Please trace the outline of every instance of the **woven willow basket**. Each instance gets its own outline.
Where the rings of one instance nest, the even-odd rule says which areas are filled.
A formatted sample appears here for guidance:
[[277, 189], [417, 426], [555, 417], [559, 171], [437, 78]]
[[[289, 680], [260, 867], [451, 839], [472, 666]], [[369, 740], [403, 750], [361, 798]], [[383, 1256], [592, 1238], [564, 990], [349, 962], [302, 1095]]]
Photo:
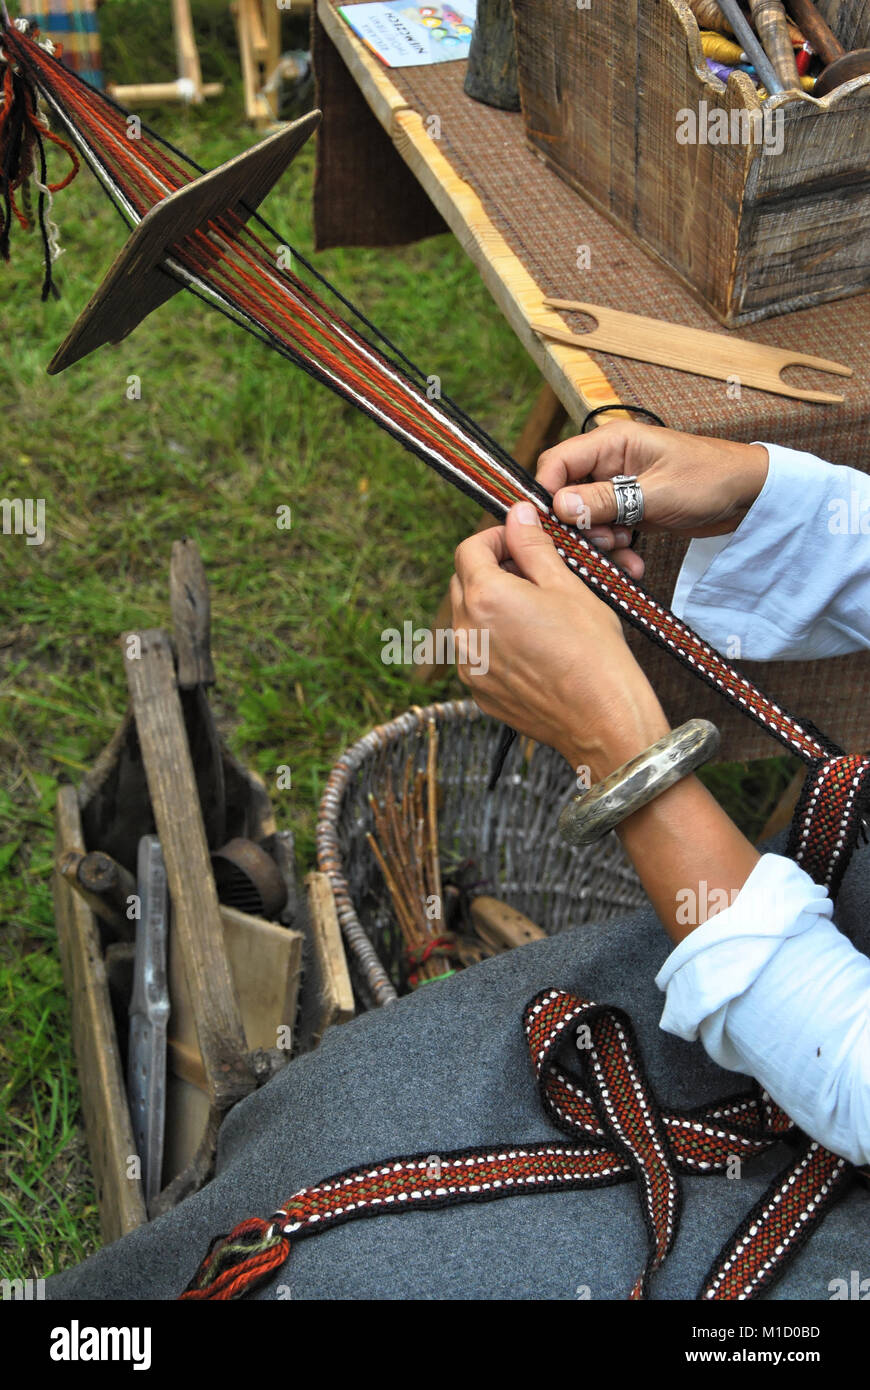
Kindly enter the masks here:
[[462, 861], [474, 861], [479, 891], [501, 898], [552, 934], [576, 925], [623, 916], [637, 909], [645, 899], [642, 888], [614, 833], [590, 848], [571, 848], [556, 831], [559, 811], [575, 790], [572, 770], [555, 750], [538, 745], [528, 760], [521, 740], [514, 741], [495, 791], [487, 790], [502, 725], [483, 715], [471, 700], [413, 708], [391, 722], [375, 728], [341, 755], [330, 774], [319, 809], [317, 849], [319, 867], [329, 878], [357, 992], [366, 1009], [398, 998], [390, 972], [398, 940], [389, 897], [365, 834], [373, 829], [369, 793], [379, 800], [388, 768], [398, 786], [409, 754], [414, 753], [416, 767], [426, 768], [428, 720], [434, 719], [438, 727], [439, 841], [443, 874]]

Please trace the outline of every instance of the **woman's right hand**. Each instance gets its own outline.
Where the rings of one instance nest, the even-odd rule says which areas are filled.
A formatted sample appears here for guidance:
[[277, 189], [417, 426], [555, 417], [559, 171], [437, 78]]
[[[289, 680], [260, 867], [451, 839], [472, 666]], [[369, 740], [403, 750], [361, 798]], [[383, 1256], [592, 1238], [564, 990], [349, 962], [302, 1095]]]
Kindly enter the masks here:
[[645, 563], [630, 547], [631, 535], [627, 528], [615, 528], [616, 502], [611, 480], [617, 473], [638, 477], [644, 496], [644, 520], [637, 529], [642, 532], [671, 531], [690, 537], [714, 536], [734, 531], [758, 496], [767, 477], [768, 455], [764, 447], [693, 435], [629, 421], [610, 421], [585, 434], [561, 442], [540, 455], [536, 478], [553, 494], [556, 513], [560, 519], [581, 527], [587, 537], [634, 578], [642, 578]]

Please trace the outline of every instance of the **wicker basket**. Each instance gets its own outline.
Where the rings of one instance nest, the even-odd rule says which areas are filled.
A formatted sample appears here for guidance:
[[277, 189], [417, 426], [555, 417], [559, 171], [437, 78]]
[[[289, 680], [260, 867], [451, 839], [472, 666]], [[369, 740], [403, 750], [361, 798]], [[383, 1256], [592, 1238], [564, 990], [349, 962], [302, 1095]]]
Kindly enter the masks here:
[[320, 806], [317, 833], [318, 867], [329, 877], [358, 995], [366, 1008], [396, 1000], [397, 992], [390, 975], [391, 944], [397, 940], [388, 892], [364, 837], [373, 827], [368, 794], [379, 795], [388, 767], [397, 781], [412, 750], [418, 767], [425, 768], [428, 721], [438, 724], [439, 838], [443, 871], [460, 861], [474, 860], [479, 872], [480, 891], [493, 894], [527, 915], [550, 934], [587, 922], [598, 922], [634, 911], [644, 900], [643, 889], [614, 834], [584, 850], [569, 847], [557, 833], [558, 812], [574, 790], [572, 770], [557, 752], [539, 745], [527, 760], [520, 739], [514, 742], [494, 793], [486, 791], [502, 724], [483, 715], [471, 700], [415, 708], [368, 733], [341, 755], [330, 774]]

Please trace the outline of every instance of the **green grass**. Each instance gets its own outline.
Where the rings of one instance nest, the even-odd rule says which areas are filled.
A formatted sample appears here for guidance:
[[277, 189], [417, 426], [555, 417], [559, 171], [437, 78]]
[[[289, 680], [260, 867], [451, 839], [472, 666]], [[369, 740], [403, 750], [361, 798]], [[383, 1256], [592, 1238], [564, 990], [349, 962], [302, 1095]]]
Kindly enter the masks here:
[[[95, 1201], [86, 1155], [50, 897], [53, 804], [58, 782], [77, 781], [112, 734], [124, 711], [126, 695], [116, 639], [123, 629], [168, 623], [168, 558], [174, 537], [196, 537], [211, 584], [218, 721], [236, 754], [271, 782], [279, 824], [294, 828], [303, 861], [313, 863], [313, 827], [320, 789], [338, 752], [367, 728], [415, 703], [461, 693], [454, 676], [427, 690], [379, 660], [381, 629], [430, 618], [445, 588], [454, 547], [475, 523], [477, 510], [351, 409], [186, 295], [170, 302], [119, 347], [104, 349], [56, 379], [45, 376], [45, 364], [123, 241], [123, 226], [92, 177], [85, 172], [55, 202], [65, 253], [59, 264], [62, 300], [41, 305], [39, 249], [31, 238], [13, 237], [12, 265], [2, 268], [4, 354], [0, 363], [0, 495], [45, 497], [48, 535], [42, 547], [6, 536], [0, 543], [0, 752], [5, 774], [0, 799], [0, 1149], [0, 1277], [39, 1277], [76, 1262], [99, 1245]], [[401, 251], [333, 251], [317, 263], [500, 440], [516, 437], [538, 387], [536, 372], [456, 244], [446, 235]], [[225, 5], [205, 0], [193, 7], [206, 78], [227, 83], [225, 96], [198, 109], [154, 111], [149, 121], [204, 165], [212, 166], [255, 139], [243, 126], [234, 40]], [[174, 71], [171, 35], [155, 26], [154, 7], [145, 0], [108, 0], [100, 12], [105, 65], [117, 81], [159, 80]], [[710, 775], [718, 796], [751, 834], [788, 778], [788, 759], [775, 759], [752, 768], [718, 767]], [[264, 213], [301, 251], [310, 252], [313, 155], [309, 148], [267, 202]], [[293, 792], [275, 790], [276, 769], [292, 767]], [[277, 529], [276, 508], [292, 506], [292, 530]], [[141, 400], [127, 400], [127, 380], [141, 379]]]

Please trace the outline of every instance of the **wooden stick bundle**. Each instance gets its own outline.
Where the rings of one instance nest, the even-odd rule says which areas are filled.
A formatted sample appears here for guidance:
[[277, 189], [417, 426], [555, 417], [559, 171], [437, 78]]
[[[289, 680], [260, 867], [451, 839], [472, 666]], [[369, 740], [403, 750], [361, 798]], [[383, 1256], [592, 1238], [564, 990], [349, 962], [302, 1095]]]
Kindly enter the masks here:
[[366, 837], [386, 884], [405, 948], [409, 980], [416, 984], [442, 976], [453, 969], [451, 962], [466, 966], [492, 953], [475, 939], [455, 937], [446, 929], [438, 837], [437, 790], [438, 731], [434, 720], [429, 722], [426, 769], [414, 771], [414, 754], [409, 755], [405, 765], [397, 798], [392, 775], [386, 776], [382, 800], [369, 796], [375, 830]]

